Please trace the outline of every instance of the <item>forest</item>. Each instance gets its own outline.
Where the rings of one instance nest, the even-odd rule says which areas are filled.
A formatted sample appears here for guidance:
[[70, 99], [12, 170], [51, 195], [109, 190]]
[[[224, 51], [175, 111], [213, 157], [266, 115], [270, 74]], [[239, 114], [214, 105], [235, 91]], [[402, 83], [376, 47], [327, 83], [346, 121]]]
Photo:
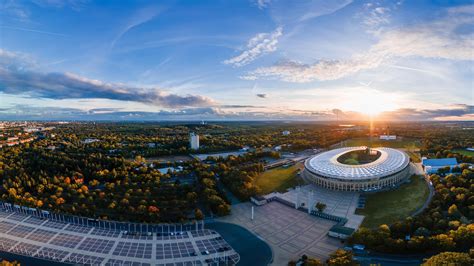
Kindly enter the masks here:
[[[279, 158], [281, 152], [292, 152], [315, 148], [328, 148], [344, 140], [369, 136], [369, 129], [364, 123], [349, 130], [334, 123], [275, 122], [271, 123], [211, 123], [203, 125], [196, 123], [97, 123], [75, 122], [60, 124], [45, 124], [55, 129], [39, 133], [35, 141], [14, 146], [0, 148], [0, 175], [2, 179], [1, 196], [4, 201], [61, 212], [98, 218], [147, 222], [181, 222], [193, 219], [201, 219], [208, 215], [225, 215], [231, 212], [231, 207], [222, 187], [226, 188], [236, 197], [243, 201], [261, 192], [254, 182], [257, 175], [263, 171], [267, 158]], [[448, 127], [441, 123], [416, 125], [403, 123], [390, 125], [390, 130], [393, 134], [419, 139], [422, 144], [421, 155], [431, 157], [457, 157], [459, 162], [471, 163], [473, 158], [453, 151], [474, 145], [470, 131]], [[226, 158], [211, 157], [206, 160], [158, 161], [160, 156], [187, 155], [193, 153], [207, 153], [239, 150], [243, 147], [250, 147], [252, 151], [239, 156], [230, 156]], [[453, 197], [463, 197], [462, 204], [454, 203], [462, 216], [470, 218], [472, 201], [469, 174], [463, 170], [463, 176], [449, 177], [455, 179], [464, 177], [461, 188], [455, 187], [469, 191]], [[433, 234], [452, 227], [451, 216], [445, 216], [444, 209], [440, 207], [435, 215], [442, 222], [440, 226], [430, 225], [425, 227]], [[201, 148], [197, 151], [190, 151], [188, 139], [190, 131], [200, 134]], [[182, 167], [182, 171], [159, 172], [162, 167]], [[381, 124], [371, 133], [375, 135], [382, 133], [387, 125]], [[9, 128], [6, 132], [13, 135], [22, 129]], [[433, 176], [433, 181], [443, 185], [444, 181]], [[272, 150], [276, 146], [282, 146], [282, 151]], [[281, 134], [285, 130], [291, 131], [289, 135]], [[456, 220], [460, 225], [462, 229], [463, 220]], [[451, 184], [447, 189], [452, 190]]]

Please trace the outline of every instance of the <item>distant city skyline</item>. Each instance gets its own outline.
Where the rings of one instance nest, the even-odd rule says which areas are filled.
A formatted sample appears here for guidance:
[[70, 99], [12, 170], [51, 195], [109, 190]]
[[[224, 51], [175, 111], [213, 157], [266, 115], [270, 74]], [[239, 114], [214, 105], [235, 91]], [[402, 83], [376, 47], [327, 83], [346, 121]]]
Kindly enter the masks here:
[[0, 5], [0, 120], [199, 120], [363, 120], [369, 117], [379, 120], [474, 120], [474, 6], [471, 1], [353, 1], [348, 0], [318, 1], [251, 0], [247, 1], [126, 1], [114, 2], [78, 0], [43, 0], [19, 1], [5, 0]]

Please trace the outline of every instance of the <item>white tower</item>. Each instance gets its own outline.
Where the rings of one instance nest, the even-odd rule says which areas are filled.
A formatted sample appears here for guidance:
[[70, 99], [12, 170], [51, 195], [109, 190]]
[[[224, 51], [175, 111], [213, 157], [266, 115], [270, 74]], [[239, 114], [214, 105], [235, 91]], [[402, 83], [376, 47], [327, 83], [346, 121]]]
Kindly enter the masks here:
[[191, 132], [190, 135], [190, 148], [195, 150], [199, 149], [199, 135], [198, 135], [193, 132]]

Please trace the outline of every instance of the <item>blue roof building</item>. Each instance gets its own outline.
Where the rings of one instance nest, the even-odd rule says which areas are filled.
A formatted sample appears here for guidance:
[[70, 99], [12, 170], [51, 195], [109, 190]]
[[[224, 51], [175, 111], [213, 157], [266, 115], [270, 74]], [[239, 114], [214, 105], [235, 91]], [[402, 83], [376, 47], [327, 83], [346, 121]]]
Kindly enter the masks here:
[[455, 158], [449, 158], [431, 159], [423, 158], [422, 160], [422, 164], [427, 174], [433, 174], [438, 172], [438, 169], [448, 166], [452, 169], [454, 167], [458, 165], [457, 159]]

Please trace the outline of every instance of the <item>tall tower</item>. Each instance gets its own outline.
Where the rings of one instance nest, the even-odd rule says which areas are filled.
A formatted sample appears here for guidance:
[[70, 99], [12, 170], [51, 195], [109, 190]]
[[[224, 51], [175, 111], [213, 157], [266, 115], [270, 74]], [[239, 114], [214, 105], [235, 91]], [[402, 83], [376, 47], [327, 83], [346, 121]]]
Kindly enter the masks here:
[[200, 149], [199, 148], [199, 135], [198, 135], [193, 132], [191, 132], [190, 135], [190, 148], [196, 150]]

